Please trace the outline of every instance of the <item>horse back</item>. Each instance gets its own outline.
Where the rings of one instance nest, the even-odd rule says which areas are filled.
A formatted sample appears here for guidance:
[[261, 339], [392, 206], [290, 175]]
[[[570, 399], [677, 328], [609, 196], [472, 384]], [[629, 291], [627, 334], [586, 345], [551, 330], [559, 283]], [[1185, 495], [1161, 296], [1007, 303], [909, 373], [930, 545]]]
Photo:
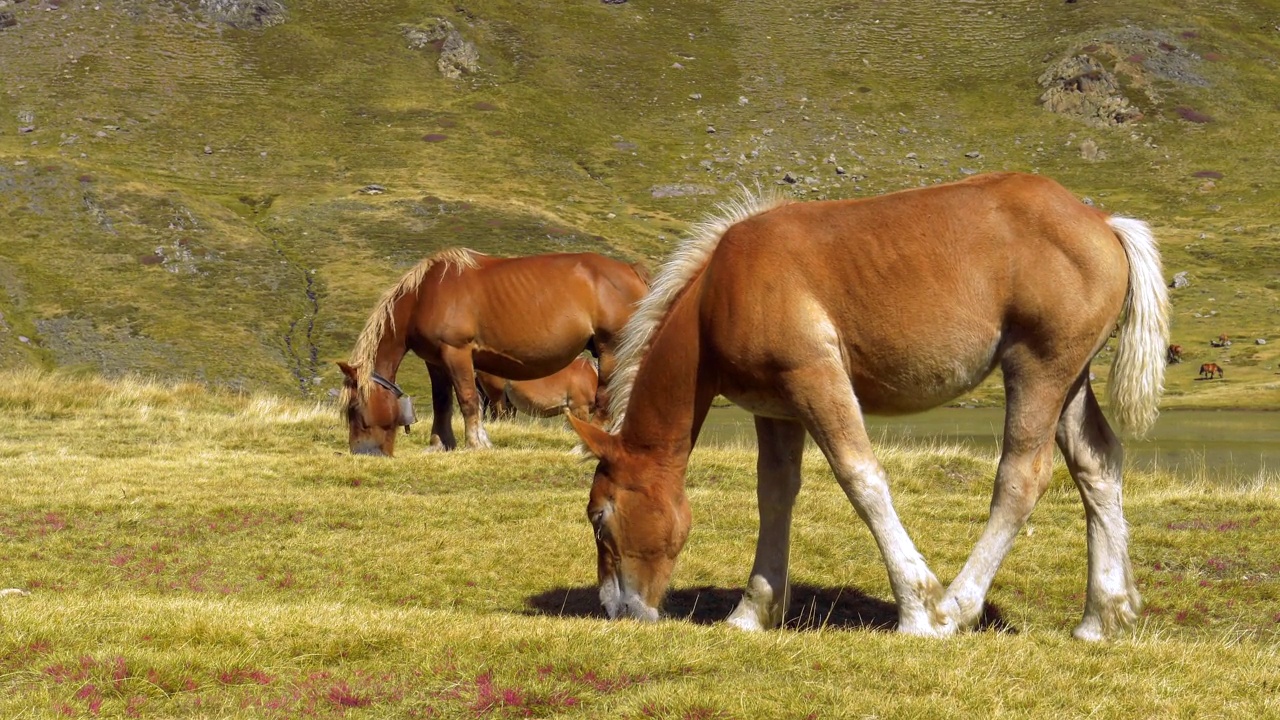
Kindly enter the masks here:
[[[1002, 351], [1013, 343], [1041, 353], [1064, 353], [1064, 344], [1086, 357], [1104, 341], [1122, 307], [1127, 287], [1127, 257], [1102, 213], [1082, 204], [1058, 184], [1035, 175], [997, 174], [951, 184], [863, 199], [786, 205], [735, 224], [723, 235], [705, 271], [701, 315], [712, 348], [742, 374], [762, 374], [837, 354], [869, 411], [907, 412], [935, 405], [973, 387], [999, 363]], [[737, 382], [745, 387], [764, 379], [743, 376]]]
[[427, 358], [433, 357], [441, 345], [474, 348], [477, 366], [505, 377], [542, 377], [564, 366], [585, 347], [589, 339], [602, 332], [615, 333], [629, 317], [631, 304], [643, 293], [643, 285], [629, 265], [591, 253], [568, 253], [509, 258], [477, 256], [474, 269], [442, 264], [428, 270], [419, 286], [413, 313], [415, 351]]

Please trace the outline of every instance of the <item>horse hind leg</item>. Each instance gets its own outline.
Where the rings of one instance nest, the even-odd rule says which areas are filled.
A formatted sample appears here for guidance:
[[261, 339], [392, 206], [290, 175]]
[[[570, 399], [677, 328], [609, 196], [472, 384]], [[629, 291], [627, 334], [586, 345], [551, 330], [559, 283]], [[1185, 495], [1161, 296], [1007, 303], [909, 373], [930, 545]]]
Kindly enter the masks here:
[[1073, 387], [1058, 424], [1057, 441], [1083, 501], [1086, 515], [1088, 554], [1088, 581], [1083, 619], [1073, 632], [1075, 637], [1086, 640], [1103, 639], [1132, 624], [1143, 606], [1134, 582], [1128, 551], [1128, 531], [1122, 508], [1122, 480], [1123, 448], [1107, 422], [1090, 387], [1087, 368]]
[[981, 618], [987, 593], [1002, 562], [1050, 481], [1052, 474], [1054, 428], [1068, 387], [1069, 372], [1063, 373], [1029, 359], [1016, 357], [1004, 364], [1006, 388], [1006, 411], [1003, 444], [995, 480], [988, 520], [978, 541], [960, 572], [948, 588], [943, 606], [950, 620], [960, 627], [973, 628]]
[[744, 630], [758, 630], [776, 627], [782, 623], [789, 604], [788, 566], [792, 511], [801, 483], [801, 464], [805, 433], [800, 423], [757, 417], [755, 421], [759, 447], [757, 493], [760, 525], [755, 559], [743, 598], [728, 619], [728, 623]]

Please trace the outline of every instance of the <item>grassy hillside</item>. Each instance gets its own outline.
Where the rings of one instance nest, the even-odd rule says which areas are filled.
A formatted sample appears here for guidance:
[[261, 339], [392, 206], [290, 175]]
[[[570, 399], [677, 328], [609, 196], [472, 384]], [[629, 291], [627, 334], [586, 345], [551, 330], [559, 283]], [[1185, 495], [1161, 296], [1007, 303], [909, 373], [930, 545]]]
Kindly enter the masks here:
[[[1280, 15], [1266, 2], [1049, 3], [1015, 7], [993, 0], [953, 4], [653, 0], [612, 5], [588, 0], [570, 3], [284, 0], [285, 12], [264, 25], [220, 12], [234, 1], [12, 0], [2, 9], [14, 22], [0, 32], [0, 365], [78, 368], [113, 376], [127, 371], [318, 396], [338, 384], [331, 361], [344, 357], [378, 293], [419, 257], [455, 244], [501, 254], [590, 249], [628, 258], [659, 259], [689, 224], [740, 183], [782, 184], [798, 198], [862, 196], [1000, 169], [1044, 172], [1106, 209], [1149, 219], [1163, 242], [1167, 275], [1187, 271], [1191, 286], [1175, 291], [1174, 341], [1187, 348], [1188, 363], [1172, 369], [1170, 405], [1264, 405], [1280, 403], [1280, 253], [1275, 176], [1280, 157], [1271, 128], [1280, 103]], [[1039, 107], [1039, 78], [1055, 61], [1088, 54], [1114, 73], [1142, 119], [1104, 129]], [[438, 69], [443, 43], [410, 42], [445, 19], [477, 50], [478, 71], [450, 80]], [[1227, 366], [1225, 382], [1194, 382], [1195, 368], [1206, 360]], [[1229, 351], [1207, 345], [1221, 333], [1236, 339]], [[425, 373], [406, 375], [410, 391], [421, 394]], [[977, 393], [981, 401], [998, 397], [995, 383]]]
[[[796, 589], [786, 629], [749, 635], [723, 625], [749, 569], [756, 527], [753, 450], [702, 446], [693, 455], [688, 481], [694, 524], [666, 605], [672, 618], [652, 626], [598, 617], [594, 549], [583, 510], [593, 467], [568, 452], [575, 441], [567, 430], [530, 423], [498, 423], [490, 430], [499, 450], [481, 453], [422, 454], [423, 435], [409, 435], [396, 461], [349, 456], [331, 410], [317, 403], [218, 391], [197, 384], [171, 385], [0, 372], [0, 411], [9, 420], [0, 441], [0, 588], [22, 588], [31, 594], [0, 593], [0, 715], [7, 717], [419, 717], [822, 718], [982, 716], [999, 717], [1273, 717], [1278, 713], [1276, 573], [1280, 573], [1280, 506], [1275, 473], [1215, 483], [1130, 471], [1125, 490], [1135, 577], [1147, 605], [1135, 631], [1102, 647], [1069, 639], [1082, 608], [1087, 563], [1081, 502], [1062, 465], [990, 590], [990, 628], [943, 641], [888, 634], [896, 616], [885, 571], [871, 539], [816, 451], [807, 453], [791, 557]], [[896, 506], [924, 556], [945, 582], [957, 574], [986, 517], [995, 461], [957, 448], [888, 448], [880, 453], [894, 486]]]

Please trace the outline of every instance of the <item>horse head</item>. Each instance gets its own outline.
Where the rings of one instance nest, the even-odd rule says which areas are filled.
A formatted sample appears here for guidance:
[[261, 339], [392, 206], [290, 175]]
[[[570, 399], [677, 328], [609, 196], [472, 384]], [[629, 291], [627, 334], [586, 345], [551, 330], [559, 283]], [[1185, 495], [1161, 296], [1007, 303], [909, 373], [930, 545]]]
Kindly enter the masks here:
[[589, 451], [599, 460], [592, 485], [587, 511], [597, 546], [600, 603], [610, 619], [629, 618], [648, 621], [656, 620], [678, 555], [687, 539], [691, 522], [690, 507], [681, 482], [665, 483], [654, 482], [661, 473], [682, 471], [663, 467], [639, 453], [629, 453], [619, 438], [569, 414], [569, 421]]
[[[416, 419], [411, 399], [397, 384], [374, 371], [366, 378], [362, 378], [357, 367], [339, 361], [338, 365], [344, 374], [343, 401], [343, 412], [349, 427], [349, 446], [352, 453], [379, 456], [393, 456], [397, 428], [404, 427], [406, 434]], [[362, 382], [367, 383], [367, 387], [361, 387]]]

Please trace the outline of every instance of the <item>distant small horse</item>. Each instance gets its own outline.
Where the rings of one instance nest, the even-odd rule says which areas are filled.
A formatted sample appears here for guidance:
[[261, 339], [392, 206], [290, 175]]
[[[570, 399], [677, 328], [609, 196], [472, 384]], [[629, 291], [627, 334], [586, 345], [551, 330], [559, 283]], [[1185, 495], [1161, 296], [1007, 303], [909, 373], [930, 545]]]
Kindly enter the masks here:
[[425, 361], [430, 376], [433, 412], [431, 448], [451, 450], [458, 445], [450, 423], [455, 393], [464, 418], [466, 446], [474, 448], [492, 447], [482, 426], [475, 370], [514, 380], [540, 379], [569, 365], [585, 348], [598, 357], [600, 378], [596, 407], [606, 407], [605, 383], [614, 368], [618, 334], [648, 289], [644, 268], [591, 253], [540, 255], [516, 258], [491, 257], [465, 249], [449, 249], [422, 260], [382, 295], [358, 339], [350, 363], [338, 363], [346, 377], [339, 403], [348, 425], [350, 450], [356, 454], [393, 455], [396, 430], [413, 422], [412, 404], [395, 381], [397, 369], [410, 350]]
[[1183, 349], [1181, 345], [1176, 344], [1172, 344], [1168, 346], [1166, 359], [1168, 364], [1177, 364], [1183, 362]]
[[1225, 334], [1220, 334], [1216, 340], [1210, 340], [1210, 346], [1217, 348], [1224, 348], [1231, 347], [1232, 343], [1228, 336]]
[[[597, 557], [600, 602], [610, 618], [655, 619], [693, 518], [684, 482], [689, 459], [713, 400], [720, 394], [756, 415], [759, 535], [745, 593], [728, 622], [755, 631], [782, 624], [787, 607], [792, 512], [800, 489], [806, 432], [812, 437], [880, 549], [898, 607], [900, 632], [941, 637], [976, 625], [998, 568], [1052, 477], [1055, 440], [1082, 497], [1087, 527], [1088, 578], [1077, 638], [1100, 640], [1133, 623], [1142, 609], [1128, 553], [1128, 529], [1122, 510], [1123, 451], [1090, 387], [1090, 363], [1123, 316], [1110, 379], [1111, 409], [1121, 423], [1141, 433], [1157, 418], [1168, 340], [1168, 296], [1154, 238], [1144, 222], [1106, 215], [1044, 176], [1001, 173], [871, 198], [800, 203], [754, 198], [725, 206], [677, 248], [624, 331], [619, 366], [611, 385], [611, 432], [570, 418], [585, 447], [599, 458], [587, 506]], [[998, 366], [1004, 372], [1006, 408], [1004, 435], [987, 525], [952, 584], [942, 586], [906, 532], [891, 502], [888, 475], [874, 454], [863, 414], [904, 414], [938, 406], [973, 389]], [[714, 487], [699, 488], [710, 509], [723, 502]]]
[[594, 410], [599, 378], [595, 363], [581, 355], [567, 367], [547, 377], [532, 380], [516, 381], [505, 379], [477, 371], [477, 382], [484, 392], [491, 408], [501, 417], [511, 417], [518, 411], [534, 417], [550, 418], [562, 415], [565, 410], [584, 422], [590, 419]]
[[1205, 363], [1200, 366], [1199, 375], [1201, 379], [1212, 379], [1216, 373], [1217, 378], [1223, 378], [1223, 370], [1217, 363]]

